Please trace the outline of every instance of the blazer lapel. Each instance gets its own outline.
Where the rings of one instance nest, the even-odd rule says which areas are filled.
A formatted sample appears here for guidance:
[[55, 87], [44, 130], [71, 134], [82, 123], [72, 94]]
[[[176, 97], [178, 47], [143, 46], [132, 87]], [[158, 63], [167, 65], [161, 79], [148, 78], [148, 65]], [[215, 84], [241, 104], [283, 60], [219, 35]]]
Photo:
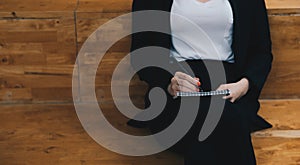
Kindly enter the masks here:
[[240, 37], [239, 37], [240, 32], [239, 23], [240, 22], [239, 19], [239, 11], [237, 5], [237, 1], [235, 0], [229, 0], [230, 5], [231, 3], [231, 9], [232, 7], [234, 21], [233, 24], [233, 34], [232, 51], [234, 52], [235, 56], [234, 55], [235, 61], [239, 58], [237, 58], [238, 52], [238, 45], [239, 41], [238, 41]]

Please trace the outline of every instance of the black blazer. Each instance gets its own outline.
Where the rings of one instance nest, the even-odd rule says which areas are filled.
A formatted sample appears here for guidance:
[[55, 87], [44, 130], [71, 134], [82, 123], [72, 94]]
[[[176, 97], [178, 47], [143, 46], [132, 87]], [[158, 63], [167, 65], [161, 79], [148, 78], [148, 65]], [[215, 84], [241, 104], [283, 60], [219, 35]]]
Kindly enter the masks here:
[[[229, 0], [232, 8], [234, 17], [232, 50], [233, 50], [235, 61], [235, 66], [240, 78], [246, 77], [250, 83], [250, 87], [248, 92], [253, 98], [258, 99], [259, 96], [267, 77], [270, 71], [273, 57], [271, 50], [271, 43], [268, 19], [264, 0]], [[172, 44], [171, 36], [169, 35], [155, 32], [143, 32], [139, 33], [132, 34], [132, 40], [131, 51], [148, 46], [161, 46], [169, 49]], [[151, 88], [152, 87], [158, 86], [166, 90], [172, 76], [172, 75], [162, 69], [154, 67], [148, 67], [138, 71], [140, 79], [147, 82]], [[132, 11], [155, 10], [170, 11], [172, 6], [173, 0], [133, 0]], [[168, 22], [162, 26], [170, 26], [170, 18], [153, 18], [154, 23]], [[131, 63], [133, 68], [139, 63], [137, 54], [131, 56]], [[133, 16], [133, 28], [137, 28], [145, 21], [136, 20]], [[169, 53], [158, 60], [168, 62]], [[264, 127], [270, 127], [270, 124], [266, 125]]]

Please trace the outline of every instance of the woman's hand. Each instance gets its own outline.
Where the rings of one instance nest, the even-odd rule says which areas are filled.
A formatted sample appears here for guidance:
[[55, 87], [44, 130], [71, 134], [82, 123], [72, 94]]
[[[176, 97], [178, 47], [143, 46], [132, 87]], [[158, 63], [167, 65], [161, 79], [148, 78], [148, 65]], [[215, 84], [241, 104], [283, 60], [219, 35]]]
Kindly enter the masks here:
[[175, 96], [177, 92], [181, 91], [186, 92], [197, 92], [199, 91], [199, 87], [201, 84], [199, 78], [194, 78], [189, 75], [186, 74], [181, 72], [176, 72], [174, 77], [171, 80], [171, 82], [168, 87], [168, 92], [173, 96]]
[[235, 83], [223, 84], [219, 86], [217, 90], [224, 90], [229, 89], [230, 91], [230, 95], [222, 97], [224, 98], [222, 99], [229, 99], [232, 103], [234, 102], [246, 94], [249, 88], [249, 83], [248, 79], [244, 78], [241, 79], [241, 80]]

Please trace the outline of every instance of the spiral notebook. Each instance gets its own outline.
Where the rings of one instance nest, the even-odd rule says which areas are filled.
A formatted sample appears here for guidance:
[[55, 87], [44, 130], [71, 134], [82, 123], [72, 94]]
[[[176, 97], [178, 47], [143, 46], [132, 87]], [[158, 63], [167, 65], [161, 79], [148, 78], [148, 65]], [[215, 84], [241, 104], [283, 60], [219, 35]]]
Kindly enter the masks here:
[[230, 90], [226, 89], [226, 90], [211, 91], [203, 92], [177, 92], [175, 97], [173, 98], [180, 97], [195, 97], [199, 96], [197, 97], [209, 96], [224, 95], [228, 95], [230, 94]]

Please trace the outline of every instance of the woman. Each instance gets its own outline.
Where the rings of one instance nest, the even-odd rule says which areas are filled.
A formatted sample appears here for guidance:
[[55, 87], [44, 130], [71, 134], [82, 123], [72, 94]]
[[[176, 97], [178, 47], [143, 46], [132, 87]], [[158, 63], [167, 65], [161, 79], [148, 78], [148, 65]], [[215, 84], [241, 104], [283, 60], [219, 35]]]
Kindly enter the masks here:
[[[138, 71], [139, 78], [149, 84], [149, 91], [154, 87], [159, 87], [163, 89], [169, 94], [167, 103], [163, 112], [156, 118], [147, 122], [138, 122], [132, 119], [128, 124], [139, 127], [146, 126], [151, 128], [154, 132], [158, 132], [167, 127], [173, 120], [176, 116], [180, 102], [172, 97], [179, 91], [195, 92], [199, 90], [198, 86], [205, 90], [214, 90], [210, 83], [210, 78], [205, 64], [213, 65], [222, 62], [226, 73], [227, 82], [219, 86], [216, 90], [229, 89], [230, 94], [221, 98], [226, 100], [222, 116], [217, 126], [213, 132], [205, 141], [201, 142], [197, 140], [197, 136], [205, 118], [209, 107], [210, 97], [201, 100], [198, 115], [192, 128], [184, 138], [174, 147], [184, 153], [185, 165], [194, 165], [203, 164], [212, 165], [216, 164], [247, 165], [251, 165], [256, 164], [255, 156], [253, 150], [250, 133], [262, 129], [270, 128], [272, 126], [257, 114], [259, 107], [258, 98], [271, 68], [272, 58], [270, 37], [268, 20], [264, 0], [147, 0], [133, 0], [133, 11], [156, 10], [171, 12], [170, 17], [163, 21], [168, 23], [161, 26], [168, 26], [171, 35], [155, 32], [144, 32], [133, 34], [132, 41], [132, 51], [149, 46], [157, 46], [170, 49], [170, 53], [164, 54], [160, 60], [168, 62], [170, 55], [178, 61], [186, 61], [197, 77], [193, 77], [187, 73], [182, 71], [178, 71], [173, 75], [162, 69], [157, 67], [148, 67]], [[205, 52], [206, 46], [198, 44], [196, 36], [191, 35], [185, 38], [188, 42], [189, 46], [182, 42], [175, 36], [180, 36], [184, 33], [191, 32], [191, 27], [177, 24], [174, 15], [179, 15], [190, 20], [204, 31], [216, 46], [219, 56], [204, 53], [198, 54], [191, 48], [196, 49], [196, 52]], [[138, 28], [144, 21], [133, 19], [133, 28]], [[133, 67], [138, 63], [137, 56], [132, 56], [132, 63]], [[150, 106], [150, 102], [147, 93], [145, 100], [146, 107]], [[157, 18], [156, 24], [160, 24], [162, 18]]]

